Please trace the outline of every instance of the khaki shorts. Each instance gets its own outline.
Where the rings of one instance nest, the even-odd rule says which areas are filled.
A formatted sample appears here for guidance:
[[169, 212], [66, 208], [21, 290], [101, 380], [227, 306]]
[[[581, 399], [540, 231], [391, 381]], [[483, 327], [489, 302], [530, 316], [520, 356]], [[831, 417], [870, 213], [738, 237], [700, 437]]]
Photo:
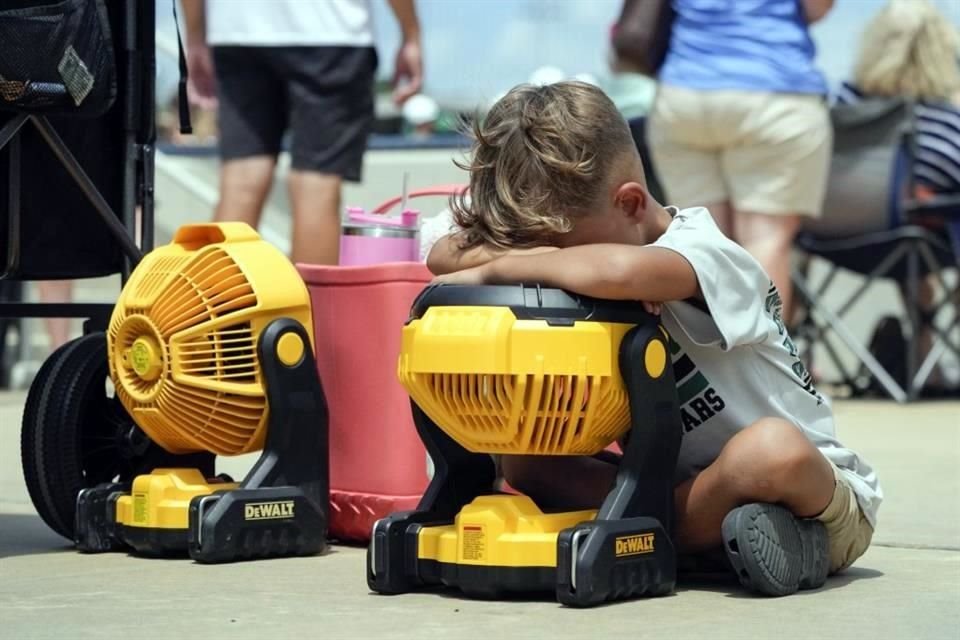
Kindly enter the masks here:
[[664, 187], [670, 204], [685, 207], [729, 202], [735, 210], [763, 214], [799, 214], [819, 216], [825, 193], [832, 147], [832, 128], [826, 106], [821, 96], [725, 90], [721, 91], [699, 91], [667, 86], [660, 86], [647, 129], [647, 135], [656, 173]]
[[829, 537], [830, 551], [830, 574], [846, 569], [865, 553], [871, 542], [874, 530], [859, 506], [853, 489], [839, 469], [831, 462], [835, 477], [835, 488], [833, 498], [825, 510], [816, 518], [824, 523]]

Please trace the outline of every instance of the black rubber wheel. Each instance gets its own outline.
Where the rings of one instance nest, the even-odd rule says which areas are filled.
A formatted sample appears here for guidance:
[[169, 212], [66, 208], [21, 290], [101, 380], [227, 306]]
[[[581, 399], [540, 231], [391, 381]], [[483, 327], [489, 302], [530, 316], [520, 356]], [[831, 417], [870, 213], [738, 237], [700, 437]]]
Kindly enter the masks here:
[[42, 520], [52, 529], [58, 530], [49, 510], [43, 507], [43, 496], [40, 488], [41, 482], [37, 469], [36, 426], [41, 397], [55, 364], [69, 345], [63, 345], [52, 353], [43, 363], [34, 378], [29, 388], [22, 419], [20, 447], [22, 468], [26, 484], [30, 498]]
[[151, 441], [136, 425], [113, 393], [109, 378], [105, 333], [92, 333], [72, 341], [57, 351], [45, 362], [30, 391], [24, 413], [21, 439], [23, 466], [30, 496], [40, 516], [54, 531], [72, 540], [75, 528], [75, 505], [77, 496], [82, 489], [108, 482], [128, 482], [136, 476], [162, 466], [195, 467], [208, 476], [213, 476], [213, 457], [210, 453], [175, 456], [166, 452]]

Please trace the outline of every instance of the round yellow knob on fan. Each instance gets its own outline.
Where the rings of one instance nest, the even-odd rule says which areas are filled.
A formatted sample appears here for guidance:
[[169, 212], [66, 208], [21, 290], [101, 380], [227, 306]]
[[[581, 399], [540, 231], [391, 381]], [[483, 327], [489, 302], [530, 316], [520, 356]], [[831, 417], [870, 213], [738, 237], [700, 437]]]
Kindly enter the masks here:
[[159, 377], [163, 367], [162, 352], [159, 344], [152, 337], [142, 336], [135, 340], [129, 351], [129, 359], [133, 369], [140, 378], [147, 381], [153, 381]]
[[277, 344], [277, 356], [283, 364], [289, 367], [297, 365], [302, 359], [304, 352], [304, 344], [300, 336], [293, 332], [289, 332], [281, 336]]
[[645, 364], [646, 370], [649, 376], [654, 379], [658, 379], [663, 373], [666, 367], [666, 350], [663, 342], [659, 340], [652, 340], [647, 345], [645, 351]]

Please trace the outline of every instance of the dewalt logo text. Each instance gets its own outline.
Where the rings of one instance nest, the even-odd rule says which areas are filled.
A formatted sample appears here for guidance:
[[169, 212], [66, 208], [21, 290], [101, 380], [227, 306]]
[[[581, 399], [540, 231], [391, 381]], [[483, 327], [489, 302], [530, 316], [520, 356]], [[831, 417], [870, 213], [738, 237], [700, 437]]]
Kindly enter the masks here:
[[245, 504], [244, 520], [263, 520], [292, 518], [294, 515], [294, 502], [292, 501], [284, 501], [257, 503]]
[[644, 534], [620, 537], [616, 538], [615, 556], [619, 557], [632, 556], [654, 552], [654, 533], [646, 533]]

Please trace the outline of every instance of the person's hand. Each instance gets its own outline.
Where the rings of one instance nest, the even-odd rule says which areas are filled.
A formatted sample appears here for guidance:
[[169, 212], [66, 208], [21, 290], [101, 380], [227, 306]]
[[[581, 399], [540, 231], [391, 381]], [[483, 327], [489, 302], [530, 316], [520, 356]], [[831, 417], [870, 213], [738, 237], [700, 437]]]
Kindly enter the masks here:
[[396, 55], [394, 78], [393, 82], [394, 88], [393, 94], [394, 102], [398, 105], [402, 105], [406, 100], [420, 92], [423, 84], [423, 68], [421, 44], [419, 39], [410, 39], [403, 42]]
[[645, 311], [653, 315], [658, 316], [661, 314], [662, 307], [662, 303], [654, 302], [642, 302], [642, 305]]
[[192, 43], [187, 46], [188, 86], [188, 95], [191, 103], [203, 109], [211, 109], [216, 107], [216, 86], [212, 53], [207, 43]]

